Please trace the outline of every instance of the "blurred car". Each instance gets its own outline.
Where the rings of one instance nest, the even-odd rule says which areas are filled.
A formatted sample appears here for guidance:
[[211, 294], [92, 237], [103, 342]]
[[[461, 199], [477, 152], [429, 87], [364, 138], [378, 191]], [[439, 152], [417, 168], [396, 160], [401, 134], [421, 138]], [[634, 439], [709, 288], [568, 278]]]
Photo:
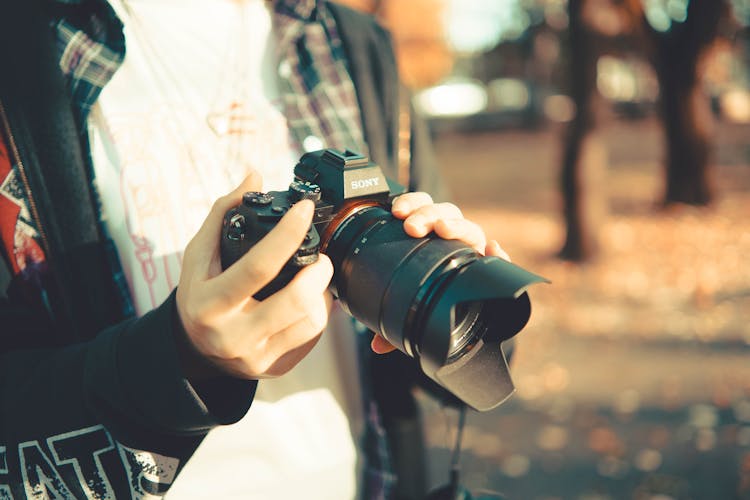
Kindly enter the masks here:
[[543, 114], [539, 99], [539, 91], [532, 83], [513, 78], [498, 78], [485, 83], [477, 79], [465, 77], [454, 77], [434, 86], [419, 91], [414, 98], [416, 108], [428, 121], [434, 132], [453, 131], [471, 131], [512, 127], [532, 127], [539, 124]]

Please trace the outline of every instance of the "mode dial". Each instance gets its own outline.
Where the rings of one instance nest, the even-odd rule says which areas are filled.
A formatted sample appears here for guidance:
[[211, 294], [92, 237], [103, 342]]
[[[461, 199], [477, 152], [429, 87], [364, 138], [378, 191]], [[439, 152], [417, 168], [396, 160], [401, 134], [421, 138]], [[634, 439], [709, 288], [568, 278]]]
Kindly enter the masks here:
[[268, 193], [256, 192], [247, 192], [243, 194], [243, 203], [248, 206], [265, 206], [271, 204], [274, 198], [272, 194]]
[[317, 203], [321, 198], [321, 190], [318, 185], [307, 182], [297, 181], [293, 181], [289, 187], [290, 196], [293, 202], [309, 199]]

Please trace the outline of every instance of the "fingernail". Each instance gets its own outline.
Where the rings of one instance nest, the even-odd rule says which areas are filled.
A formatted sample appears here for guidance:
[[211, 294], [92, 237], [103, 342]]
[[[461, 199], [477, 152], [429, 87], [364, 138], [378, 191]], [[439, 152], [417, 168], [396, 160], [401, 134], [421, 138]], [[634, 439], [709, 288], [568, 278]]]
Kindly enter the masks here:
[[404, 214], [409, 213], [410, 209], [408, 202], [402, 201], [398, 199], [394, 202], [394, 203], [392, 207], [392, 212], [395, 213], [400, 214]]
[[377, 354], [383, 354], [380, 350], [380, 345], [377, 341], [377, 336], [374, 336], [372, 340], [370, 346], [372, 351], [376, 353]]
[[304, 199], [306, 200], [301, 200], [293, 205], [293, 207], [298, 207], [297, 210], [308, 211], [310, 211], [314, 209], [314, 203], [310, 200]]
[[297, 215], [303, 218], [310, 218], [314, 209], [314, 203], [310, 200], [301, 200], [293, 205], [290, 209], [290, 211], [294, 211]]
[[383, 338], [376, 334], [373, 338], [371, 342], [371, 350], [377, 354], [385, 354], [394, 350], [394, 347]]

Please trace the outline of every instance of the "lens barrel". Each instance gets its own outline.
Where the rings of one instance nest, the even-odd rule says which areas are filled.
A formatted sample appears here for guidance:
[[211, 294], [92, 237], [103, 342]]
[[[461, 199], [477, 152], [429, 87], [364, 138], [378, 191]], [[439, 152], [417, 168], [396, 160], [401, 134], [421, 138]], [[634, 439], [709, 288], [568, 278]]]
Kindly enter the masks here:
[[335, 270], [333, 281], [334, 291], [349, 313], [406, 354], [418, 360], [423, 371], [470, 406], [479, 410], [491, 409], [504, 401], [514, 390], [501, 344], [516, 334], [528, 322], [531, 304], [523, 291], [529, 284], [545, 280], [497, 257], [484, 257], [463, 243], [431, 236], [419, 239], [408, 236], [403, 229], [403, 221], [397, 219], [383, 206], [367, 206], [343, 219], [330, 234], [326, 250]]

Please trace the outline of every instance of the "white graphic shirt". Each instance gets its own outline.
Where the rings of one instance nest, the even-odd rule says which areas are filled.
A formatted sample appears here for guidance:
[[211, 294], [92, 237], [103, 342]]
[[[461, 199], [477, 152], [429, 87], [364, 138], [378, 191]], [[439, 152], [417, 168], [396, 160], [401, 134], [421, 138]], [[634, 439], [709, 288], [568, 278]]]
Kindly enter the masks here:
[[[123, 0], [111, 2], [124, 23], [128, 50], [124, 63], [103, 91], [90, 117], [90, 135], [95, 172], [106, 225], [115, 242], [139, 316], [161, 303], [178, 283], [183, 249], [199, 228], [215, 199], [236, 188], [251, 167], [262, 173], [265, 191], [287, 189], [300, 152], [294, 147], [279, 102], [271, 16], [262, 0]], [[345, 314], [335, 309], [331, 324], [309, 356], [290, 372], [279, 379], [262, 381], [247, 417], [236, 424], [211, 431], [170, 489], [168, 498], [355, 498], [359, 467], [358, 438], [363, 426], [354, 336]]]

